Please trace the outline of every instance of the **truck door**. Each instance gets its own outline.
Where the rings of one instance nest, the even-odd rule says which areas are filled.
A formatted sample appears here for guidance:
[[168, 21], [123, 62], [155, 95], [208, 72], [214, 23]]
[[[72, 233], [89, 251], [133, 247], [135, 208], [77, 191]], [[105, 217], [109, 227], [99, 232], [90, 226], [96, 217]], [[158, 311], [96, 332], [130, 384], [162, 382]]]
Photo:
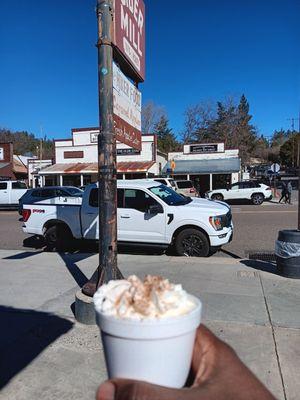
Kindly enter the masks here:
[[166, 215], [164, 207], [159, 203], [149, 194], [143, 190], [139, 189], [118, 189], [118, 240], [122, 241], [148, 243], [165, 243], [166, 241], [165, 235], [166, 225]]
[[6, 182], [0, 182], [0, 205], [9, 204], [9, 198], [8, 183]]

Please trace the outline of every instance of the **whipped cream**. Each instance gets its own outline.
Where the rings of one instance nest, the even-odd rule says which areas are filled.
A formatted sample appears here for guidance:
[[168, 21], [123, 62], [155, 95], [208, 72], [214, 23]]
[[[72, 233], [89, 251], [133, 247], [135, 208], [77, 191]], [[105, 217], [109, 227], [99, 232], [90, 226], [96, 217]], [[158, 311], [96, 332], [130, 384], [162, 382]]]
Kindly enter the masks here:
[[175, 317], [185, 314], [189, 312], [197, 306], [180, 284], [173, 284], [159, 276], [146, 276], [143, 282], [136, 275], [131, 275], [125, 280], [112, 280], [98, 289], [93, 298], [96, 310], [101, 313], [114, 316], [118, 318], [141, 319], [149, 319]]

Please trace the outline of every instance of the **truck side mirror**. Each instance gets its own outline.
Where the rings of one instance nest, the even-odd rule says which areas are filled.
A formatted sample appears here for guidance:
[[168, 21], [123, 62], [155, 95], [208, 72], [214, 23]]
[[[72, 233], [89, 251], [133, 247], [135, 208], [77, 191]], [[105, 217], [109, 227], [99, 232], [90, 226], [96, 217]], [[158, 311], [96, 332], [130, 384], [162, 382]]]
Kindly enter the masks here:
[[154, 205], [150, 205], [147, 211], [148, 214], [153, 214], [151, 215], [156, 214], [163, 213], [164, 211], [163, 212], [163, 208], [160, 204], [156, 204]]

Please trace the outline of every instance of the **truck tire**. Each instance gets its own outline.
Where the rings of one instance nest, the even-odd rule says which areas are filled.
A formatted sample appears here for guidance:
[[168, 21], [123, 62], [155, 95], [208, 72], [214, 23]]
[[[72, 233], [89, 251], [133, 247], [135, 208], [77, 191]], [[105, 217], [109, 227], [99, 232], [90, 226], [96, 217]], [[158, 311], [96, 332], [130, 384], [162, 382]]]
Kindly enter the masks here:
[[65, 226], [61, 224], [57, 224], [57, 225], [50, 226], [46, 231], [44, 235], [47, 249], [52, 250], [56, 249], [58, 251], [66, 249], [71, 243], [72, 237], [70, 232], [68, 228]]
[[255, 205], [261, 205], [263, 203], [264, 199], [264, 195], [260, 193], [256, 193], [251, 196], [252, 203]]
[[189, 228], [180, 232], [176, 237], [174, 246], [176, 251], [177, 255], [183, 256], [184, 255], [190, 257], [194, 256], [195, 257], [208, 257], [210, 250], [210, 246], [209, 241], [205, 234], [199, 230], [193, 228]]
[[223, 195], [219, 193], [217, 194], [213, 194], [211, 197], [212, 201], [213, 200], [223, 201], [224, 199]]

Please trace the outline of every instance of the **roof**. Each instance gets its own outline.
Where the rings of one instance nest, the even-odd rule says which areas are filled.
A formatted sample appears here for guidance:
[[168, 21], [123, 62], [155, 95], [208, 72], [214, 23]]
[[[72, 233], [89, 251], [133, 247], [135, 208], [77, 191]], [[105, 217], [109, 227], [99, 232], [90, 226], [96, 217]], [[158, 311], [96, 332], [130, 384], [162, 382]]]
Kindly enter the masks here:
[[117, 171], [122, 173], [123, 172], [146, 172], [156, 163], [153, 161], [147, 161], [145, 162], [118, 162], [117, 165]]
[[0, 162], [0, 169], [7, 167], [10, 163], [8, 162]]
[[[217, 159], [195, 160], [175, 160], [176, 165], [174, 170], [174, 174], [187, 174], [198, 173], [202, 174], [215, 173], [226, 173], [239, 172], [241, 167], [241, 163], [240, 158], [236, 157], [232, 157], [230, 158]], [[167, 173], [167, 169], [171, 169], [170, 160], [163, 169], [163, 173]]]
[[[12, 169], [14, 173], [17, 173], [27, 175], [27, 169], [22, 162], [15, 158], [13, 160], [13, 165]], [[11, 163], [9, 162], [0, 162], [0, 169], [4, 168], [11, 165]]]
[[12, 168], [15, 173], [27, 174], [27, 168], [19, 159], [14, 157], [13, 160], [13, 168]]
[[[58, 163], [45, 168], [39, 172], [40, 175], [55, 174], [73, 174], [86, 173], [84, 174], [93, 173], [98, 173], [98, 163]], [[148, 161], [144, 162], [117, 162], [117, 170], [119, 173], [132, 172], [146, 172], [152, 167], [155, 162], [153, 161]]]

